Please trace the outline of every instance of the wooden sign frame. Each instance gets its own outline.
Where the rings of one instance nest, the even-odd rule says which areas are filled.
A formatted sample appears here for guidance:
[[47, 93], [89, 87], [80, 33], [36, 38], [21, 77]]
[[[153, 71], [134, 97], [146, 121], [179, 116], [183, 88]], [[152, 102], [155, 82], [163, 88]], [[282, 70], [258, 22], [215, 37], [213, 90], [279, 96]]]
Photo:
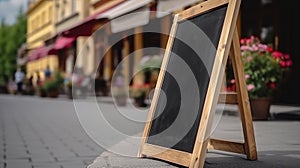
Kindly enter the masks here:
[[[248, 96], [244, 79], [243, 65], [241, 62], [238, 34], [236, 30], [236, 22], [239, 11], [240, 0], [209, 0], [181, 12], [175, 15], [171, 31], [158, 80], [155, 93], [149, 110], [148, 119], [145, 127], [138, 157], [146, 157], [155, 158], [167, 161], [187, 167], [194, 168], [199, 168], [204, 166], [205, 157], [208, 150], [212, 149], [245, 154], [249, 160], [257, 160], [257, 155], [253, 129], [252, 120], [249, 104]], [[151, 127], [160, 92], [159, 90], [162, 86], [165, 77], [166, 71], [170, 57], [173, 44], [177, 29], [179, 23], [188, 19], [195, 17], [224, 5], [227, 5], [226, 14], [223, 24], [220, 37], [217, 48], [216, 55], [210, 78], [199, 125], [197, 128], [196, 140], [194, 143], [193, 150], [191, 153], [148, 143], [149, 134]], [[239, 105], [245, 141], [244, 143], [234, 142], [209, 138], [211, 130], [213, 117], [216, 110], [217, 103], [221, 101], [225, 103], [235, 103]], [[222, 80], [225, 73], [224, 68], [227, 63], [229, 52], [231, 52], [231, 57], [233, 64], [237, 87], [237, 93], [230, 94], [226, 93], [221, 93]]]

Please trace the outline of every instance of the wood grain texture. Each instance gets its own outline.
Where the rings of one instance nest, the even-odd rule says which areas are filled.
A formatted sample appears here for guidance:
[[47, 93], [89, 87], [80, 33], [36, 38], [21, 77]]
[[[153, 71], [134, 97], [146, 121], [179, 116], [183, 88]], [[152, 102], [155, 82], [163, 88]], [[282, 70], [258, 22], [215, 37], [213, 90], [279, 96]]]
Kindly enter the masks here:
[[[203, 168], [207, 150], [210, 149], [236, 153], [245, 154], [249, 160], [257, 160], [257, 154], [253, 126], [246, 85], [244, 78], [244, 71], [240, 53], [239, 39], [236, 27], [236, 22], [239, 11], [241, 0], [210, 0], [199, 4], [193, 7], [183, 11], [175, 15], [170, 35], [168, 41], [156, 88], [149, 112], [145, 127], [138, 157], [151, 157], [168, 161], [190, 168]], [[220, 36], [216, 50], [216, 53], [206, 94], [200, 120], [192, 153], [187, 152], [148, 143], [147, 141], [149, 137], [152, 122], [158, 101], [159, 97], [159, 89], [162, 88], [174, 42], [178, 24], [187, 19], [193, 18], [202, 14], [213, 10], [224, 5], [227, 5], [226, 12], [226, 16], [224, 20]], [[244, 138], [245, 142], [233, 142], [229, 140], [210, 139], [210, 132], [215, 111], [218, 103], [233, 104], [238, 104], [241, 115], [240, 115], [242, 123]], [[229, 53], [232, 61], [237, 88], [237, 92], [221, 92], [221, 88], [222, 86]]]

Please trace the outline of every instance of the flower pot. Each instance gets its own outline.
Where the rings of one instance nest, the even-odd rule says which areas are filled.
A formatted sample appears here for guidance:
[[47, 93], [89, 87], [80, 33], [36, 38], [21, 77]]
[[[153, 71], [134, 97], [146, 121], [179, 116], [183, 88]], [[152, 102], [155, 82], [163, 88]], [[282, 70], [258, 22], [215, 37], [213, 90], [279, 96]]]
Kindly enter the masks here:
[[147, 104], [145, 102], [146, 95], [141, 95], [143, 96], [136, 97], [134, 98], [134, 102], [137, 107], [147, 107]]
[[119, 95], [121, 96], [116, 96], [114, 97], [115, 99], [116, 104], [119, 106], [125, 106], [127, 103], [127, 96], [125, 95]]
[[71, 99], [73, 99], [73, 96], [72, 87], [67, 87], [66, 93], [68, 98]]
[[51, 90], [47, 91], [47, 97], [53, 98], [57, 98], [59, 95], [59, 91], [55, 89], [56, 90]]
[[253, 120], [268, 120], [270, 116], [270, 112], [271, 100], [270, 98], [250, 98], [250, 105], [252, 117]]
[[6, 86], [0, 86], [0, 93], [7, 94], [8, 92], [8, 90]]
[[69, 99], [73, 99], [73, 95], [72, 92], [68, 92], [67, 95], [67, 96]]
[[43, 89], [37, 89], [37, 91], [36, 91], [38, 96], [43, 97], [47, 97], [47, 92]]

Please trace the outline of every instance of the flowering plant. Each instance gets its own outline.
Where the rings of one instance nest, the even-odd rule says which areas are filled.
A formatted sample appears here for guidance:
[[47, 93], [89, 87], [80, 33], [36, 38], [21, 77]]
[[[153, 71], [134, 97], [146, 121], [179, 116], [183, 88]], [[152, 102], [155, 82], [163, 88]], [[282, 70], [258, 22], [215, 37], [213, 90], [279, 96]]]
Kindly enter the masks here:
[[147, 96], [146, 95], [149, 89], [149, 84], [135, 84], [131, 86], [130, 85], [129, 91], [130, 97], [135, 98]]
[[[242, 62], [243, 60], [244, 66], [245, 78], [248, 92], [250, 97], [271, 97], [274, 92], [278, 87], [282, 80], [285, 72], [292, 66], [292, 62], [289, 55], [275, 50], [270, 46], [262, 43], [259, 38], [254, 36], [250, 36], [249, 38], [244, 38], [240, 40], [241, 48]], [[235, 79], [229, 79], [229, 85], [227, 90], [231, 91], [235, 90]]]

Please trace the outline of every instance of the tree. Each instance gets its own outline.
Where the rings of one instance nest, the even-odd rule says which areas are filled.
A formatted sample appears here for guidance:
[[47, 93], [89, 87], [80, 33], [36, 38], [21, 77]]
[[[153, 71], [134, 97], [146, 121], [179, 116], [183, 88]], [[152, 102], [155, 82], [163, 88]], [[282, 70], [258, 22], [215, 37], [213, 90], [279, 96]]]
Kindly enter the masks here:
[[1, 63], [0, 70], [0, 85], [6, 84], [5, 83], [8, 77], [13, 77], [13, 75], [16, 69], [17, 64], [16, 66], [17, 54], [18, 50], [25, 41], [26, 43], [27, 19], [25, 13], [23, 12], [23, 8], [24, 7], [20, 6], [18, 15], [16, 17], [16, 21], [15, 23], [11, 25], [7, 25], [4, 19], [1, 20], [0, 31], [0, 65]]

